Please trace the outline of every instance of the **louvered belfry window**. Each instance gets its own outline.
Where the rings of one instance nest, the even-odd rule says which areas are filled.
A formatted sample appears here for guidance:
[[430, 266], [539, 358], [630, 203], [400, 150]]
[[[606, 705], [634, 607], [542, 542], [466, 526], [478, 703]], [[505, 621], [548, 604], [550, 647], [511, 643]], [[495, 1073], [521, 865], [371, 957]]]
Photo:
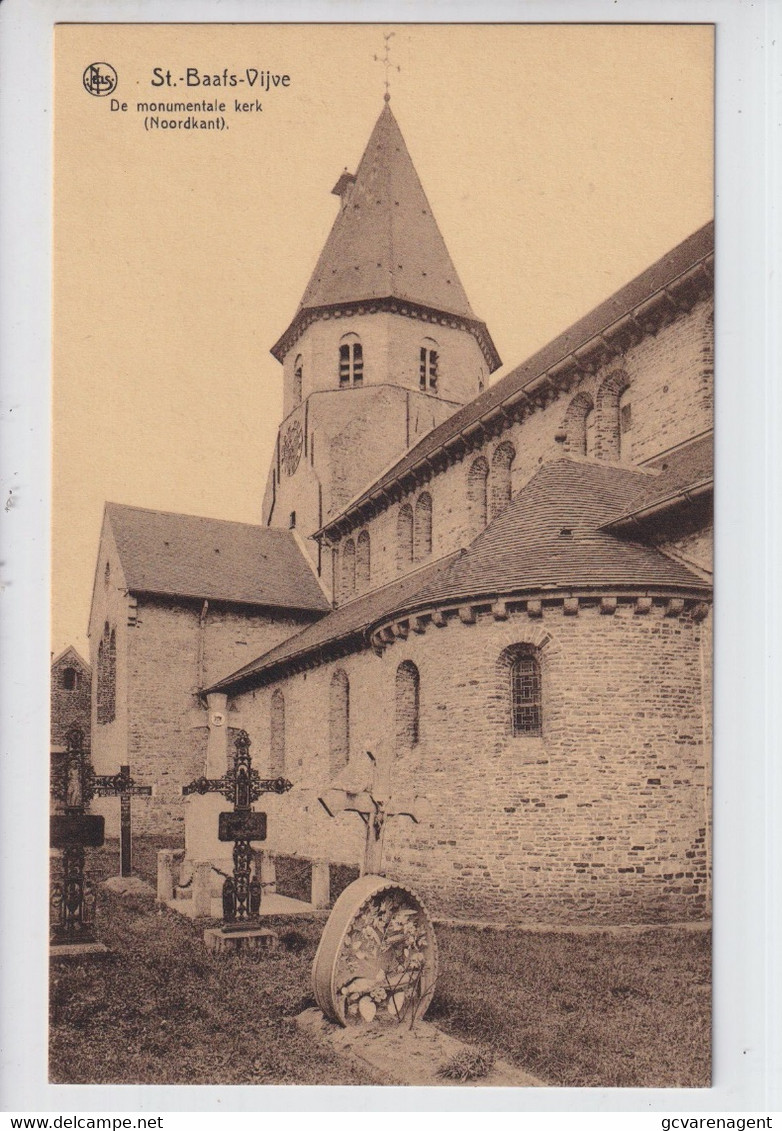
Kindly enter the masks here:
[[510, 669], [511, 685], [511, 715], [512, 731], [514, 735], [541, 735], [541, 690], [540, 667], [537, 658], [530, 652], [521, 652], [514, 659]]
[[439, 354], [436, 350], [421, 346], [420, 353], [419, 383], [421, 390], [437, 391], [438, 367]]
[[339, 348], [339, 387], [360, 386], [363, 382], [363, 349], [361, 343], [355, 335], [351, 335], [348, 340], [343, 341]]

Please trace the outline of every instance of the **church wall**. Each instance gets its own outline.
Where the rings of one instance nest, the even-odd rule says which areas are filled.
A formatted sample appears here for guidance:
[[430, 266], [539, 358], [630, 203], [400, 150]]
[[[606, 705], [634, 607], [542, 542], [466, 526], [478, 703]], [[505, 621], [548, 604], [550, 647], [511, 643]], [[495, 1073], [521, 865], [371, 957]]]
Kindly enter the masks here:
[[[707, 430], [712, 426], [712, 373], [707, 349], [711, 338], [711, 302], [701, 302], [687, 317], [682, 317], [629, 349], [622, 359], [612, 361], [510, 427], [405, 496], [364, 524], [370, 535], [372, 566], [369, 589], [386, 584], [410, 568], [399, 563], [397, 527], [400, 506], [414, 505], [422, 491], [432, 496], [432, 561], [469, 544], [480, 530], [468, 503], [468, 475], [473, 462], [482, 455], [490, 465], [498, 445], [511, 444], [515, 453], [511, 469], [512, 492], [520, 490], [544, 461], [572, 452], [572, 442], [557, 442], [568, 406], [577, 394], [587, 392], [597, 404], [601, 385], [618, 373], [624, 373], [629, 384], [627, 399], [632, 411], [632, 427], [622, 440], [622, 462], [635, 463], [646, 460]], [[488, 479], [489, 514], [491, 518], [491, 470]], [[347, 537], [356, 537], [357, 530], [341, 539], [339, 554]]]
[[197, 690], [243, 665], [300, 629], [307, 622], [293, 616], [265, 614], [210, 604], [203, 631], [203, 673], [199, 669], [202, 603], [139, 597], [133, 627], [129, 629], [127, 657], [130, 675], [129, 726], [127, 733], [127, 758], [135, 778], [141, 783], [154, 785], [151, 799], [140, 797], [134, 800], [134, 827], [138, 832], [174, 834], [183, 829], [184, 806], [180, 788], [206, 770], [207, 712], [198, 699]]
[[[284, 798], [263, 802], [270, 815], [269, 850], [356, 864], [362, 851], [363, 825], [353, 812], [329, 819], [315, 800], [328, 781], [329, 685], [337, 667], [350, 678], [351, 766], [364, 769], [363, 750], [382, 753], [395, 734], [395, 674], [402, 660], [413, 660], [420, 672], [420, 742], [395, 760], [392, 779], [399, 794], [425, 794], [433, 813], [416, 825], [403, 816], [388, 822], [385, 865], [390, 876], [416, 885], [438, 915], [534, 922], [636, 922], [704, 918], [708, 911], [709, 732], [702, 691], [709, 653], [705, 627], [690, 616], [666, 617], [660, 605], [644, 616], [621, 602], [613, 617], [583, 605], [577, 616], [563, 616], [561, 606], [546, 608], [541, 619], [514, 612], [505, 623], [480, 613], [474, 626], [449, 617], [446, 627], [394, 643], [380, 659], [368, 650], [279, 682], [285, 698], [290, 775], [297, 788]], [[510, 736], [507, 671], [498, 665], [503, 649], [520, 641], [542, 646], [543, 737]], [[236, 703], [257, 750], [268, 748], [270, 687], [242, 695]]]

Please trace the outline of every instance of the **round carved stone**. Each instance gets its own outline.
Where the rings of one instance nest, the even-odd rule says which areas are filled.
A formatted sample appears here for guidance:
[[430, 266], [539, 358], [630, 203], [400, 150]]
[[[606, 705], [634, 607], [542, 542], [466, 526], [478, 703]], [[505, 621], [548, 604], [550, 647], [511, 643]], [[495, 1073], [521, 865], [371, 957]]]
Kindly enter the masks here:
[[434, 993], [438, 966], [436, 937], [430, 918], [421, 900], [410, 888], [377, 875], [365, 875], [348, 886], [337, 899], [327, 922], [314, 960], [312, 976], [315, 997], [324, 1015], [343, 1026], [354, 1024], [393, 1024], [423, 1017]]
[[287, 429], [282, 440], [281, 451], [281, 460], [283, 468], [288, 476], [292, 476], [299, 464], [303, 445], [303, 435], [301, 425], [298, 421], [294, 421]]

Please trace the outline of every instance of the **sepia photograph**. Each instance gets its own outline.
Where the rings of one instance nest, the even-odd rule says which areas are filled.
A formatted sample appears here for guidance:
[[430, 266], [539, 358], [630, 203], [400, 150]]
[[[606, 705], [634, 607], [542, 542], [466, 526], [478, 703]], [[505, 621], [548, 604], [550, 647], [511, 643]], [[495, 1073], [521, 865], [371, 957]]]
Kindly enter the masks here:
[[712, 639], [714, 320], [714, 25], [629, 23], [59, 24], [54, 30], [51, 734], [49, 1083], [62, 1085], [269, 1085], [705, 1089], [712, 1083]]

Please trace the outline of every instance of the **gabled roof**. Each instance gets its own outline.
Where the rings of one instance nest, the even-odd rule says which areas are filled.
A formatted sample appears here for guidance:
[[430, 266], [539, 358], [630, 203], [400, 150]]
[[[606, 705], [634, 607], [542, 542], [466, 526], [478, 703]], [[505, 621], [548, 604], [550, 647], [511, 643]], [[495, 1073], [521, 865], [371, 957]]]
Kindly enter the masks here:
[[67, 661], [80, 667], [87, 672], [91, 672], [91, 667], [89, 663], [83, 659], [74, 646], [69, 645], [53, 659], [50, 665], [52, 669]]
[[322, 650], [329, 645], [341, 645], [347, 648], [365, 641], [366, 633], [372, 624], [390, 614], [411, 599], [421, 588], [435, 581], [458, 556], [457, 552], [341, 606], [313, 625], [308, 627], [216, 684], [210, 690], [236, 689], [262, 674], [269, 678], [291, 661]]
[[698, 272], [703, 273], [703, 285], [710, 284], [710, 266], [713, 255], [714, 224], [709, 222], [531, 357], [427, 434], [363, 492], [349, 503], [342, 512], [330, 519], [318, 533], [322, 533], [338, 524], [345, 516], [360, 512], [363, 506], [380, 498], [387, 489], [404, 478], [451, 444], [460, 442], [462, 434], [501, 414], [504, 407], [525, 399], [525, 390], [543, 380], [548, 372], [573, 359], [575, 352], [599, 342], [600, 336], [622, 325], [622, 321], [673, 284], [691, 287]]
[[600, 528], [609, 520], [630, 507], [657, 479], [647, 472], [584, 459], [561, 459], [544, 464], [504, 510], [469, 547], [346, 604], [215, 685], [211, 690], [238, 690], [244, 686], [277, 678], [291, 664], [315, 654], [322, 658], [329, 647], [356, 648], [367, 641], [373, 627], [393, 617], [424, 610], [440, 604], [512, 594], [537, 595], [607, 591], [617, 592], [660, 591], [706, 596], [710, 587], [697, 574], [650, 546], [618, 538]]
[[418, 308], [454, 315], [465, 323], [479, 339], [493, 371], [501, 364], [485, 325], [475, 317], [435, 219], [393, 113], [386, 103], [377, 121], [355, 176], [343, 172], [333, 191], [341, 198], [340, 210], [308, 284], [291, 327], [271, 351], [280, 360], [304, 322], [304, 312], [327, 311], [371, 300], [398, 300]]
[[105, 516], [113, 534], [129, 591], [301, 610], [322, 613], [330, 608], [310, 565], [292, 532], [254, 525], [107, 503]]

